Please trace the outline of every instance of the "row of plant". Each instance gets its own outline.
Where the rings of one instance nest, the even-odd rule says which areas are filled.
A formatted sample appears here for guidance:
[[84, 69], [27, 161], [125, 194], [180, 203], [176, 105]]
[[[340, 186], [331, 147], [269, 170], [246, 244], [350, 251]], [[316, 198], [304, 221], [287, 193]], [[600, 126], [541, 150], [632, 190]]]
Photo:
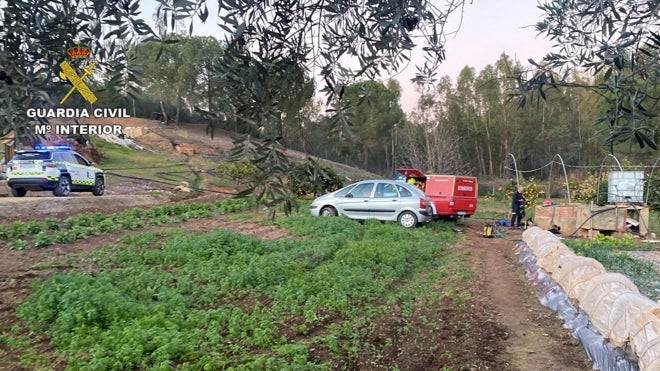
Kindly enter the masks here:
[[[358, 367], [356, 361], [365, 351], [378, 357], [379, 348], [364, 340], [377, 320], [397, 309], [403, 318], [399, 334], [410, 331], [406, 324], [417, 301], [422, 299], [424, 308], [442, 300], [454, 309], [462, 306], [468, 294], [456, 288], [470, 278], [471, 273], [462, 256], [446, 247], [455, 240], [454, 233], [442, 223], [412, 230], [372, 221], [362, 224], [343, 218], [313, 218], [307, 215], [275, 220], [277, 224], [290, 230], [294, 237], [267, 241], [222, 230], [195, 237], [174, 233], [166, 237], [150, 232], [124, 239], [127, 246], [108, 246], [93, 251], [84, 259], [86, 268], [53, 275], [45, 281], [34, 285], [33, 292], [17, 312], [34, 334], [46, 334], [55, 350], [66, 358], [69, 369], [185, 369], [189, 370], [242, 369], [321, 369]], [[388, 337], [381, 346], [391, 346], [395, 341]]]
[[643, 250], [633, 237], [626, 235], [616, 238], [611, 236], [597, 235], [594, 240], [580, 239], [564, 239], [566, 245], [579, 255], [593, 258], [599, 261], [609, 271], [618, 272], [627, 275], [637, 286], [642, 294], [654, 300], [660, 300], [660, 275], [654, 263], [638, 259], [632, 256], [628, 251], [639, 250]]
[[131, 230], [138, 229], [151, 225], [160, 225], [208, 217], [215, 213], [220, 214], [242, 211], [250, 207], [251, 203], [246, 199], [237, 199], [231, 198], [209, 203], [186, 203], [168, 204], [146, 209], [132, 208], [116, 213], [108, 214], [98, 213], [74, 215], [62, 220], [54, 217], [49, 217], [41, 221], [17, 221], [7, 224], [0, 224], [0, 241], [5, 239], [10, 249], [21, 250], [30, 247], [45, 247], [56, 243], [65, 244], [94, 235], [112, 232], [116, 230]]

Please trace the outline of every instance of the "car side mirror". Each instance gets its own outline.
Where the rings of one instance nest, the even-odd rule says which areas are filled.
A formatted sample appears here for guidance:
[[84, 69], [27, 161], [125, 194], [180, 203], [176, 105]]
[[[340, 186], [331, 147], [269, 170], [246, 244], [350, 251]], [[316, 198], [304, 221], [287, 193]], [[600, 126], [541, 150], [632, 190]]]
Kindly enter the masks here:
[[353, 194], [350, 193], [345, 196], [347, 198], [353, 198], [354, 197]]

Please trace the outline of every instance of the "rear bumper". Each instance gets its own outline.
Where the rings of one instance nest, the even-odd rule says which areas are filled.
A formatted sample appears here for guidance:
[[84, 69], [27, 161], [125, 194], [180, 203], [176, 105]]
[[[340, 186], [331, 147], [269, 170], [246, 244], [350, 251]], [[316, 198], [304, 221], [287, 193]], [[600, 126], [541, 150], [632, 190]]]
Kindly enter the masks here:
[[425, 223], [430, 222], [434, 220], [434, 216], [430, 214], [421, 214], [421, 212], [418, 216], [418, 222], [421, 223]]
[[56, 180], [49, 180], [46, 178], [9, 178], [7, 181], [7, 185], [12, 188], [20, 188], [28, 190], [52, 190], [57, 187], [58, 181]]
[[433, 214], [433, 209], [429, 207], [429, 208], [421, 210], [417, 210], [419, 211], [417, 212], [423, 216], [427, 216], [431, 217], [435, 214]]

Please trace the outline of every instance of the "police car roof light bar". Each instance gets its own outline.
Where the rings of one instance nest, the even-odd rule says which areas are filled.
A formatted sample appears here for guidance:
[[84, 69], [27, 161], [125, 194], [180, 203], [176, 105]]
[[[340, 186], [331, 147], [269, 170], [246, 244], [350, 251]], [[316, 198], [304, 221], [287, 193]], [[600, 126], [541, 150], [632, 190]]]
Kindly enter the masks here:
[[35, 145], [34, 148], [34, 150], [71, 150], [71, 147], [67, 145]]

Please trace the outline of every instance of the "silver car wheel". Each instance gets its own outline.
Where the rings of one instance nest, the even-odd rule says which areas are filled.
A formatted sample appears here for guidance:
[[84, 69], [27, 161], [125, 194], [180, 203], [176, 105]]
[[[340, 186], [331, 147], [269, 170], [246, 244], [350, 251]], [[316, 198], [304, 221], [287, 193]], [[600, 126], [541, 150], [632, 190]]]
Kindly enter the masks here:
[[413, 213], [409, 211], [404, 211], [406, 212], [401, 213], [398, 218], [398, 223], [402, 226], [406, 228], [412, 228], [416, 226], [417, 224], [417, 217]]
[[337, 213], [335, 209], [334, 208], [330, 206], [326, 206], [321, 209], [320, 214], [322, 216], [337, 216]]

